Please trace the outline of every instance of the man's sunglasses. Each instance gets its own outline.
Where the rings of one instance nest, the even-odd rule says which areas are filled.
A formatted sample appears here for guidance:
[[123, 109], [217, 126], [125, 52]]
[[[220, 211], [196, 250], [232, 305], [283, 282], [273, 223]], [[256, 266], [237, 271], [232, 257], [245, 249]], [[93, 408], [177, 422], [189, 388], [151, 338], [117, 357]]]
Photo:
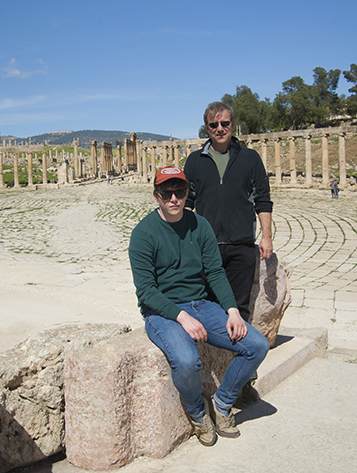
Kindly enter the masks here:
[[171, 199], [171, 198], [174, 193], [177, 199], [181, 199], [185, 197], [186, 195], [186, 189], [178, 189], [176, 190], [171, 190], [157, 191], [158, 194], [160, 194], [163, 200], [167, 200]]
[[223, 121], [219, 122], [215, 121], [217, 122], [212, 122], [207, 125], [212, 129], [217, 129], [220, 123], [223, 128], [229, 127], [228, 126], [230, 125], [231, 121]]

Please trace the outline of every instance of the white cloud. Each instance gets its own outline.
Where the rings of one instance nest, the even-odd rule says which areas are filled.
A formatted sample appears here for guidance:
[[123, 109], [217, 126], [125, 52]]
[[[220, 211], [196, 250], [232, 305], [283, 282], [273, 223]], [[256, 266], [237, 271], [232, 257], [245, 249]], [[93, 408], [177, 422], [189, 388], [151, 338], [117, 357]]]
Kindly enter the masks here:
[[15, 108], [30, 106], [43, 102], [44, 98], [43, 96], [33, 96], [35, 97], [31, 97], [24, 99], [4, 99], [0, 101], [0, 110], [10, 109]]
[[36, 62], [42, 66], [40, 69], [36, 69], [31, 71], [22, 71], [18, 68], [16, 63], [16, 59], [13, 58], [9, 63], [9, 65], [3, 68], [4, 72], [3, 76], [6, 78], [12, 78], [17, 77], [23, 79], [25, 79], [35, 75], [48, 75], [48, 67], [46, 63], [41, 59]]

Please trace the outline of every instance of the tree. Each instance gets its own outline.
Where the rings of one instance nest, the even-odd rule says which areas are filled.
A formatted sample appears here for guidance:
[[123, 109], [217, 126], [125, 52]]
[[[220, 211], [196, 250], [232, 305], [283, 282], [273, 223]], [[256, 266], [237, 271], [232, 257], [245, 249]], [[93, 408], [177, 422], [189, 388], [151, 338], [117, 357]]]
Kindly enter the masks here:
[[313, 111], [312, 94], [312, 87], [306, 84], [300, 76], [295, 76], [290, 79], [282, 83], [283, 92], [277, 94], [268, 115], [268, 122], [271, 128], [276, 130], [289, 128], [296, 129], [302, 127], [304, 124], [312, 122], [314, 117]]
[[346, 99], [347, 111], [351, 116], [357, 116], [357, 65], [352, 63], [350, 66], [350, 71], [343, 71], [344, 76], [347, 81], [353, 83], [354, 85], [349, 89], [348, 90], [352, 95]]
[[235, 117], [236, 125], [239, 126], [242, 134], [256, 133], [266, 131], [265, 120], [267, 113], [268, 100], [260, 101], [258, 94], [252, 92], [250, 88], [244, 85], [236, 87], [236, 95], [225, 94], [222, 98], [222, 102], [231, 106], [235, 113]]
[[205, 138], [209, 138], [209, 134], [208, 133], [205, 125], [202, 125], [199, 130], [198, 136], [200, 136], [198, 137], [202, 139]]
[[314, 79], [313, 90], [315, 110], [314, 109], [315, 120], [318, 124], [323, 122], [325, 119], [337, 114], [341, 111], [341, 100], [336, 91], [338, 87], [339, 79], [342, 71], [338, 69], [333, 70], [331, 69], [328, 73], [323, 67], [316, 67], [313, 71], [313, 77]]

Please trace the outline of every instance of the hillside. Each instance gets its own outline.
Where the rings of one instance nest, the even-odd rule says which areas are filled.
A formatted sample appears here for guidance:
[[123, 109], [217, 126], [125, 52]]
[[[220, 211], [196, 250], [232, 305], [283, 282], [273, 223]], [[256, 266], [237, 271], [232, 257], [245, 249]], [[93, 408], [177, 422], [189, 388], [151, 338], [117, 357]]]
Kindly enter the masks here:
[[[130, 132], [121, 131], [89, 130], [82, 130], [78, 131], [65, 131], [51, 132], [39, 135], [31, 136], [31, 144], [43, 144], [47, 141], [48, 145], [71, 145], [75, 139], [79, 138], [79, 147], [89, 148], [93, 140], [97, 141], [99, 148], [102, 142], [110, 143], [114, 146], [116, 146], [116, 141], [124, 143], [125, 138], [130, 139]], [[141, 132], [136, 132], [137, 136], [139, 140], [149, 141], [170, 140], [170, 136]], [[28, 141], [28, 137], [24, 138], [18, 137], [9, 137], [3, 136], [2, 139], [9, 139], [7, 138], [15, 139], [19, 142], [24, 141]]]

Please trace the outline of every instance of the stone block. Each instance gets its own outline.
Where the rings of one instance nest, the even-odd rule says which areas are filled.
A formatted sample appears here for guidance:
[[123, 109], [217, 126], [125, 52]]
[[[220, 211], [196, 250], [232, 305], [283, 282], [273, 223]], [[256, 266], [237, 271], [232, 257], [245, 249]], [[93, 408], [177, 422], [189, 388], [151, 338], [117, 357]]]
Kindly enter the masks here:
[[64, 357], [68, 354], [83, 350], [96, 342], [129, 330], [129, 327], [115, 324], [84, 324], [80, 325], [68, 325], [39, 333], [9, 350], [0, 354], [0, 473], [4, 473], [15, 468], [29, 465], [58, 452], [64, 450]]
[[[165, 356], [148, 338], [144, 329], [138, 329], [129, 333], [99, 343], [91, 349], [69, 356], [65, 362], [66, 410], [66, 451], [68, 460], [78, 467], [99, 470], [122, 466], [141, 455], [162, 458], [192, 434], [192, 430], [178, 393], [172, 382], [170, 368]], [[222, 380], [226, 369], [234, 354], [202, 343], [198, 343], [202, 364], [203, 392], [208, 396], [214, 393]]]
[[249, 323], [262, 333], [269, 341], [270, 347], [274, 346], [276, 338], [282, 318], [291, 301], [291, 296], [289, 282], [289, 278], [292, 272], [292, 268], [283, 261], [279, 261], [275, 253], [267, 260], [262, 261], [259, 256], [258, 246], [257, 248], [256, 267], [254, 281], [250, 298], [250, 314]]

